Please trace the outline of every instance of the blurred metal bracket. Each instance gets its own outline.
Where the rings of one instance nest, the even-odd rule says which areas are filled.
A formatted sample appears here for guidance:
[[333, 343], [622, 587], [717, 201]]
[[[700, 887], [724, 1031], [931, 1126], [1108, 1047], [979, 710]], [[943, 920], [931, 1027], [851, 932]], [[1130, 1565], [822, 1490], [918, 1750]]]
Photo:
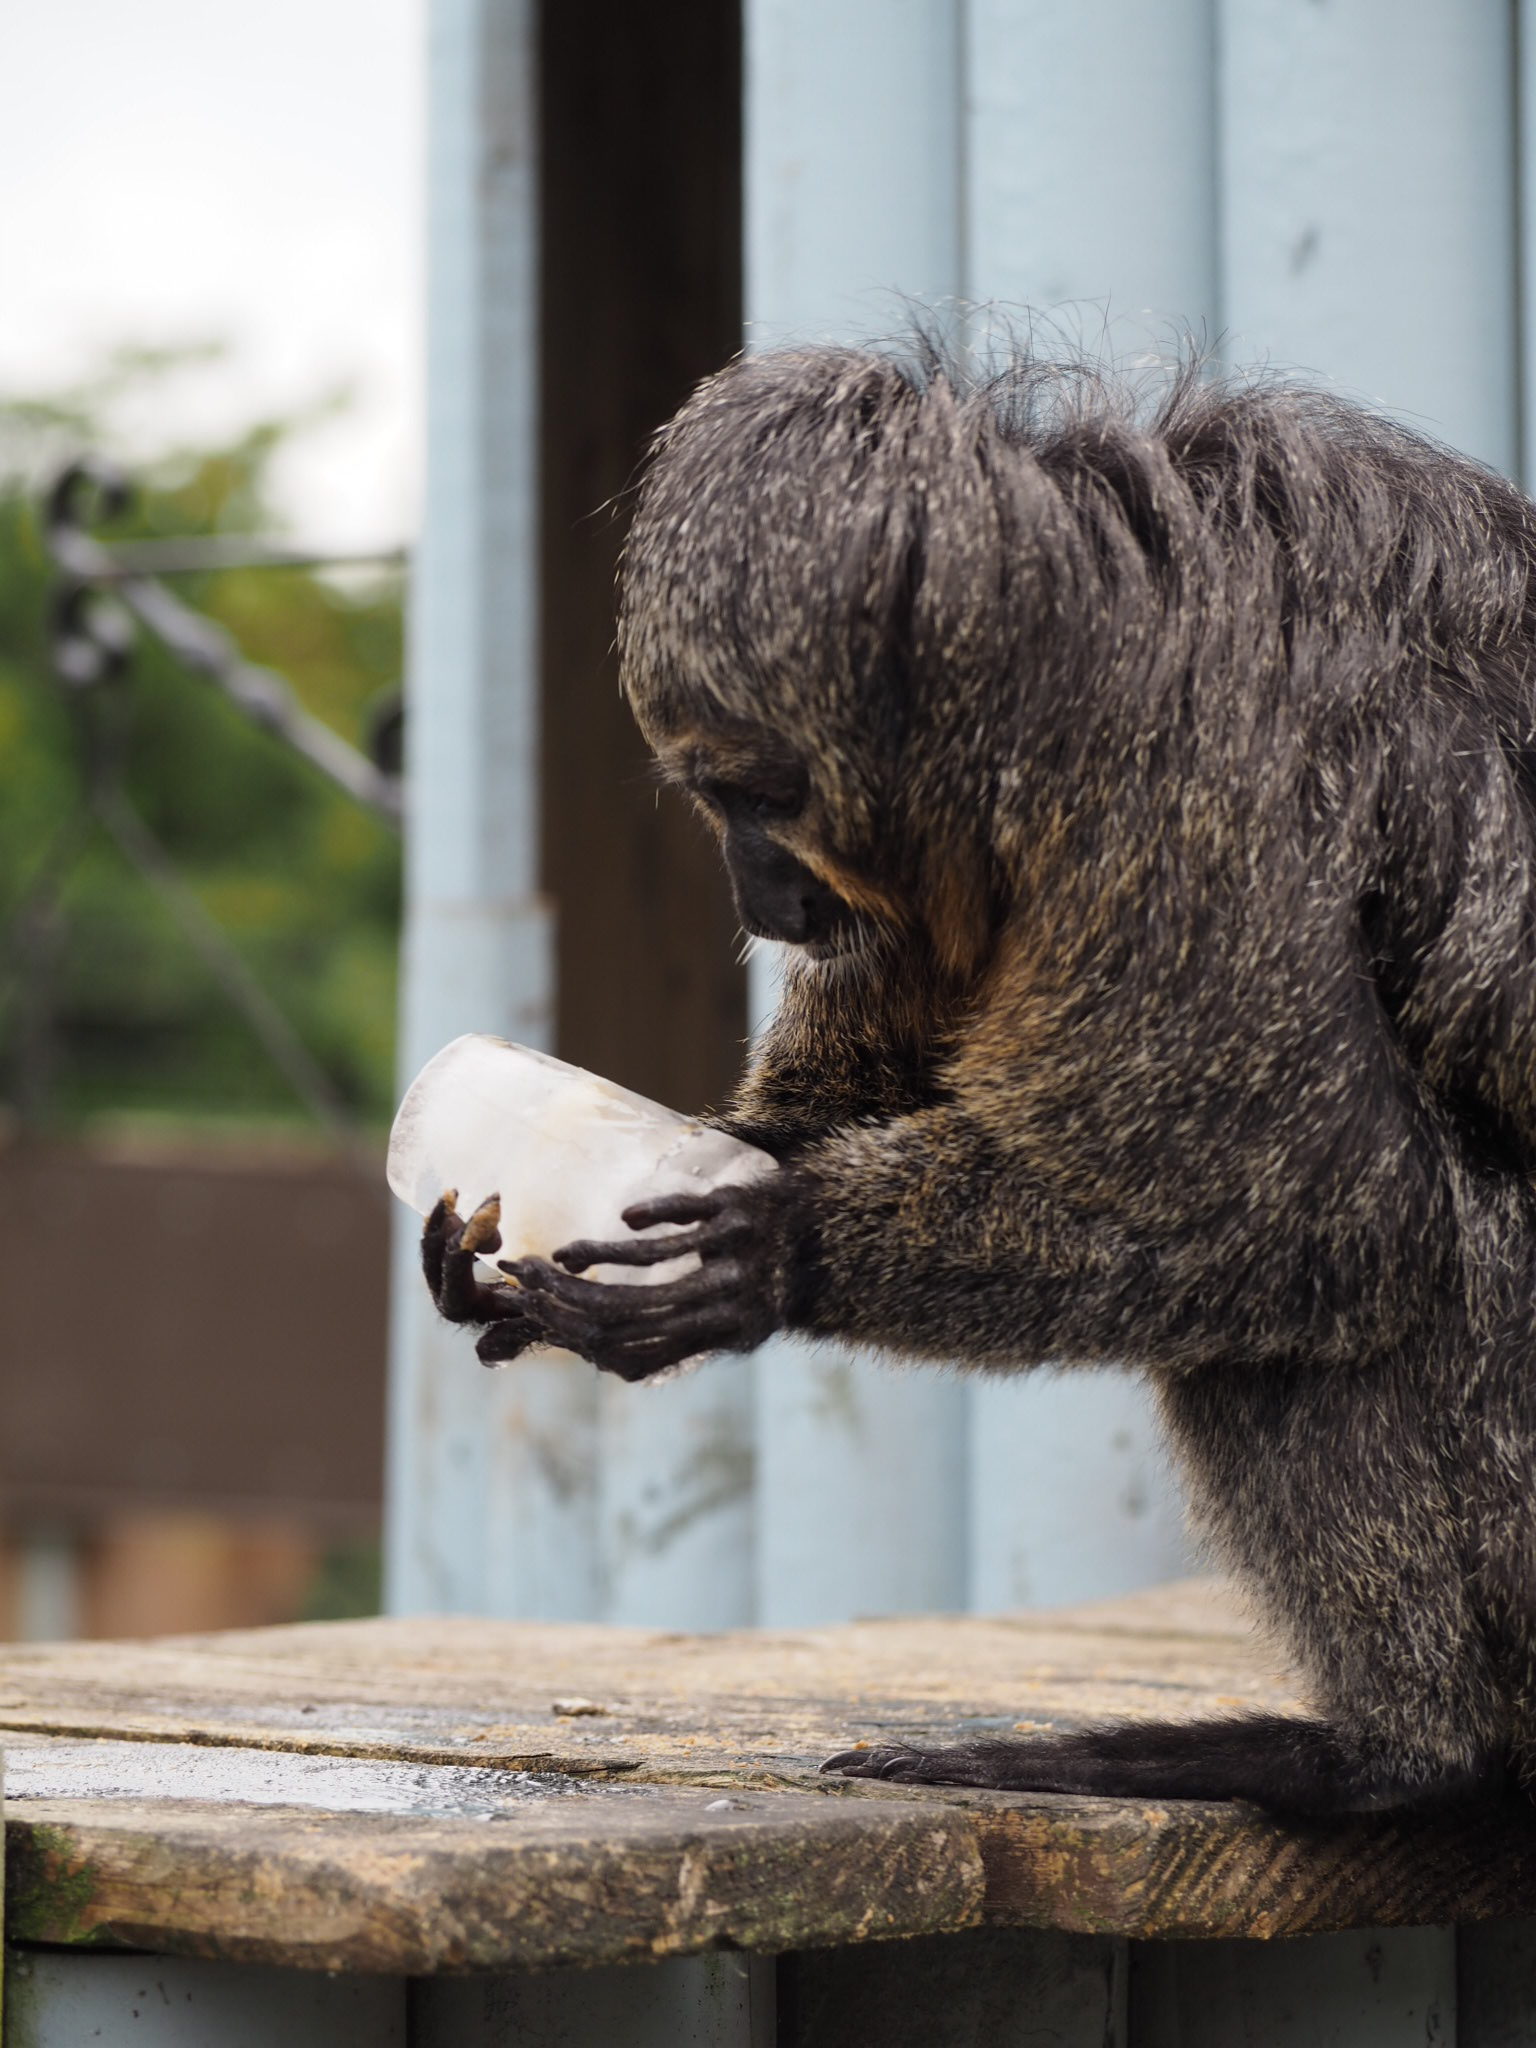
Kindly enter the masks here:
[[326, 568], [407, 565], [406, 550], [328, 553], [289, 547], [255, 537], [219, 536], [123, 542], [109, 548], [88, 530], [94, 522], [120, 515], [132, 501], [131, 482], [116, 466], [93, 454], [71, 462], [56, 478], [44, 498], [43, 529], [57, 573], [50, 609], [52, 664], [59, 681], [72, 691], [89, 691], [122, 677], [129, 668], [137, 628], [147, 630], [186, 667], [210, 681], [252, 722], [270, 731], [360, 803], [398, 825], [402, 809], [398, 702], [377, 709], [372, 721], [373, 757], [346, 741], [304, 709], [285, 676], [248, 660], [228, 631], [184, 603], [161, 582], [163, 576], [235, 568]]

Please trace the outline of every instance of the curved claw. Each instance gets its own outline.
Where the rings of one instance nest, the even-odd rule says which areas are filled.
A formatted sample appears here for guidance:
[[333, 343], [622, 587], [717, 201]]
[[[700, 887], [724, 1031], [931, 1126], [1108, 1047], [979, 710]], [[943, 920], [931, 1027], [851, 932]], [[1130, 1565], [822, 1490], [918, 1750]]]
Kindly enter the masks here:
[[922, 1753], [914, 1749], [898, 1745], [883, 1745], [862, 1749], [855, 1749], [839, 1753], [828, 1759], [819, 1767], [822, 1774], [834, 1773], [852, 1777], [880, 1778], [894, 1780], [914, 1773], [921, 1767]]
[[501, 1214], [499, 1193], [493, 1193], [478, 1206], [464, 1226], [460, 1242], [460, 1250], [473, 1253], [489, 1253], [501, 1249], [499, 1226]]
[[477, 1255], [499, 1247], [499, 1204], [495, 1196], [481, 1204], [466, 1223], [457, 1213], [458, 1190], [447, 1190], [427, 1218], [420, 1245], [423, 1273], [434, 1303], [445, 1319], [457, 1323], [529, 1322], [529, 1306], [518, 1298], [517, 1291], [502, 1284], [486, 1285], [477, 1280], [474, 1269]]

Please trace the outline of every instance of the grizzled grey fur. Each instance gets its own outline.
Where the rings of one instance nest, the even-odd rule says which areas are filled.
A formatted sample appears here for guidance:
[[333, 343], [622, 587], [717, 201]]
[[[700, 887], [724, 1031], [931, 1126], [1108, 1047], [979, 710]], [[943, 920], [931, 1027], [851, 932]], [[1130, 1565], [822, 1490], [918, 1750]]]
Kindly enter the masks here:
[[1318, 1719], [1143, 1725], [931, 1752], [853, 1751], [832, 1766], [859, 1774], [1070, 1790], [1243, 1795], [1317, 1812], [1469, 1797], [1536, 1774], [1536, 509], [1503, 479], [1382, 419], [1317, 392], [1184, 373], [1147, 405], [1103, 375], [1023, 361], [971, 383], [938, 358], [814, 348], [744, 359], [704, 385], [659, 438], [627, 548], [621, 643], [625, 688], [664, 769], [695, 792], [721, 834], [747, 919], [764, 873], [806, 877], [784, 1003], [723, 1123], [780, 1155], [786, 1170], [699, 1242], [715, 1293], [642, 1308], [615, 1334], [568, 1275], [547, 1327], [615, 1370], [670, 1356], [665, 1319], [742, 1344], [780, 1325], [1002, 1372], [1050, 1361], [1129, 1363], [1151, 1386], [1202, 1526], [1302, 1664]]

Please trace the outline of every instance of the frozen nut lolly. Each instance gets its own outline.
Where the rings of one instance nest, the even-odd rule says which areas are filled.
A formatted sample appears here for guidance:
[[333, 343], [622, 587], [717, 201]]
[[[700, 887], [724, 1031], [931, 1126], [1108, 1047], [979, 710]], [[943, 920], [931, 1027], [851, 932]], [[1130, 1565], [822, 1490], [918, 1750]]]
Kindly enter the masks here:
[[[568, 1063], [500, 1038], [473, 1033], [456, 1039], [431, 1059], [408, 1089], [391, 1130], [387, 1172], [391, 1190], [424, 1217], [447, 1190], [456, 1189], [466, 1216], [491, 1194], [500, 1194], [500, 1249], [482, 1262], [494, 1274], [496, 1259], [546, 1257], [575, 1238], [620, 1241], [628, 1235], [621, 1213], [633, 1203], [669, 1194], [699, 1193], [756, 1179], [777, 1169], [772, 1156]], [[586, 1277], [640, 1286], [673, 1279], [697, 1267], [693, 1253], [652, 1266], [595, 1266]], [[675, 1226], [657, 1225], [642, 1235], [656, 1236]]]

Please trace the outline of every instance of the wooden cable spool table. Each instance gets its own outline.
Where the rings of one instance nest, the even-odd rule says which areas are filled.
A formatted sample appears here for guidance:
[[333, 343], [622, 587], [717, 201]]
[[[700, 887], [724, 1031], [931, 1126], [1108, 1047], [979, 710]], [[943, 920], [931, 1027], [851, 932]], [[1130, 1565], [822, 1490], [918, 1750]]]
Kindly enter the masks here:
[[69, 2048], [93, 2039], [225, 2048], [498, 2048], [504, 2043], [933, 2048], [1259, 2048], [1536, 2047], [1536, 1817], [1521, 1804], [1464, 1817], [1288, 1826], [1240, 1804], [1124, 1801], [905, 1787], [818, 1777], [820, 1758], [851, 1743], [1287, 1704], [1293, 1692], [1217, 1589], [1195, 1582], [1089, 1608], [986, 1618], [880, 1619], [827, 1628], [687, 1635], [633, 1628], [410, 1619], [303, 1625], [145, 1642], [10, 1647], [0, 1677], [0, 1743], [5, 1751], [8, 2048]]

